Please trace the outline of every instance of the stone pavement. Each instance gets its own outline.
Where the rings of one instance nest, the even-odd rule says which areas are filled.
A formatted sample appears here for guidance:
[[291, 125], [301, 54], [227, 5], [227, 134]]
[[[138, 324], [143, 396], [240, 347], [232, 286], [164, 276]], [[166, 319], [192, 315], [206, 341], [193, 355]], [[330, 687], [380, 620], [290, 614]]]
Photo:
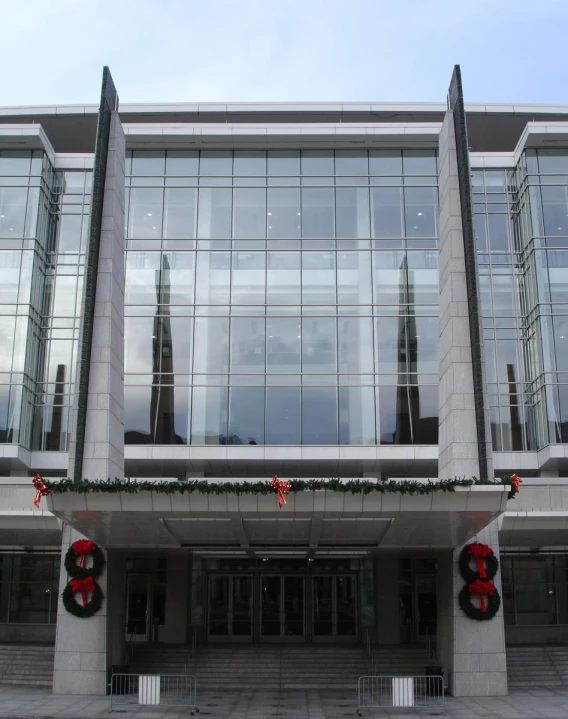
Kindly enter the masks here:
[[[201, 716], [216, 719], [269, 719], [276, 716], [285, 719], [338, 719], [342, 717], [356, 717], [356, 692], [342, 691], [335, 692], [314, 690], [298, 691], [258, 690], [224, 691], [208, 691], [197, 697]], [[52, 695], [48, 690], [18, 686], [0, 686], [0, 719], [119, 719], [131, 717], [138, 719], [181, 719], [189, 716], [188, 709], [128, 708], [117, 707], [111, 714], [109, 697]], [[444, 716], [448, 719], [521, 719], [528, 718], [551, 719], [568, 718], [568, 687], [557, 689], [531, 689], [523, 691], [514, 691], [507, 697], [454, 699], [450, 697], [445, 701]], [[403, 709], [377, 710], [364, 710], [363, 717], [374, 718], [413, 719], [417, 717], [442, 716], [442, 711], [437, 708], [415, 710]]]

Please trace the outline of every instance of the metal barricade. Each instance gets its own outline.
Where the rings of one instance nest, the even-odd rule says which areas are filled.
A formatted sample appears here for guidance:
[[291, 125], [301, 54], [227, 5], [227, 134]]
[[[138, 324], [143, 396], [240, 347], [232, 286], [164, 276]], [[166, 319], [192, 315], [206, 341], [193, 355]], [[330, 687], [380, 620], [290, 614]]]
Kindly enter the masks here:
[[444, 684], [442, 676], [363, 676], [358, 679], [358, 702], [357, 715], [362, 716], [362, 709], [379, 708], [406, 707], [426, 707], [443, 706], [444, 700]]
[[189, 708], [191, 716], [199, 712], [195, 677], [191, 675], [152, 675], [130, 674], [113, 674], [111, 678], [110, 691], [110, 708], [111, 712], [120, 708], [143, 705], [170, 707], [182, 707]]

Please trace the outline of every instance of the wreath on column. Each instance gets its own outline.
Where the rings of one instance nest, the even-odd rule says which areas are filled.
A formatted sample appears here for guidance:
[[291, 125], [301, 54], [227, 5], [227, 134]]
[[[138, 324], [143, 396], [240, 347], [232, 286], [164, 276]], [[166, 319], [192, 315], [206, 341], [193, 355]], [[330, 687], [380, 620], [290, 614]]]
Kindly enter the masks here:
[[[458, 595], [458, 602], [460, 607], [465, 614], [472, 619], [480, 621], [492, 619], [497, 613], [500, 607], [501, 599], [498, 591], [492, 581], [496, 575], [499, 567], [499, 562], [490, 546], [475, 542], [464, 546], [460, 554], [458, 563], [460, 572], [466, 583]], [[479, 596], [479, 607], [473, 603], [473, 596]], [[471, 564], [473, 558], [476, 563], [476, 570], [472, 569]]]
[[[78, 540], [71, 545], [65, 556], [64, 565], [71, 579], [65, 588], [62, 594], [63, 605], [68, 612], [79, 618], [89, 618], [99, 611], [102, 605], [103, 593], [95, 579], [101, 572], [104, 566], [104, 556], [102, 550], [93, 542], [89, 540]], [[88, 557], [92, 557], [92, 566], [87, 566]], [[81, 604], [76, 599], [76, 594], [81, 594]]]

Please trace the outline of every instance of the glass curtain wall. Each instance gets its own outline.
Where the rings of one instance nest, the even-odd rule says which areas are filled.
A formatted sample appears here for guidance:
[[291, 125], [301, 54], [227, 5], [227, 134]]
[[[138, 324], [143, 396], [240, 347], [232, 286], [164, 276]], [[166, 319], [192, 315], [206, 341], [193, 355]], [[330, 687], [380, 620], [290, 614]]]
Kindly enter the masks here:
[[89, 224], [92, 171], [69, 170], [57, 173], [53, 190], [55, 231], [49, 254], [44, 293], [44, 311], [38, 385], [39, 389], [35, 415], [33, 445], [34, 449], [53, 451], [64, 451], [68, 449], [71, 429], [70, 424], [81, 316], [82, 290], [85, 256]]
[[437, 164], [435, 151], [273, 151], [132, 151], [127, 157], [127, 241], [125, 307], [125, 438], [127, 443], [188, 444], [433, 444], [437, 443], [438, 315], [438, 251]]
[[514, 202], [513, 209], [514, 248], [519, 258], [522, 356], [526, 381], [526, 400], [528, 448], [539, 449], [549, 443], [568, 442], [568, 149], [526, 150], [511, 178]]
[[50, 263], [49, 254], [52, 249], [54, 234], [54, 201], [53, 190], [56, 180], [52, 166], [42, 151], [1, 151], [0, 152], [0, 443], [18, 443], [31, 449], [34, 409], [41, 395], [37, 382], [41, 372], [43, 321], [45, 306], [46, 278]]
[[521, 311], [519, 289], [522, 273], [521, 257], [513, 239], [511, 216], [515, 198], [505, 170], [487, 170], [472, 172], [472, 181], [474, 212], [474, 228], [476, 234], [487, 385], [493, 447], [497, 451], [518, 451], [532, 448], [532, 438], [527, 429], [525, 382], [521, 337]]

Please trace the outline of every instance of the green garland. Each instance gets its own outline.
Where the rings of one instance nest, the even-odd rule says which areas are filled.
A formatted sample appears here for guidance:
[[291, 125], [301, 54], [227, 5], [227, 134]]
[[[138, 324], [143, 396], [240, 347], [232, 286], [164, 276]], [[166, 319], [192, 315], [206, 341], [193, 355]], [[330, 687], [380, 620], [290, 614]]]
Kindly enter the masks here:
[[[275, 493], [270, 481], [250, 481], [210, 482], [206, 479], [167, 482], [147, 480], [112, 479], [100, 480], [81, 479], [77, 481], [68, 478], [57, 481], [44, 479], [45, 485], [53, 494], [72, 493], [127, 493], [132, 494], [148, 491], [162, 494], [191, 493], [198, 492], [202, 494], [234, 494], [239, 495], [252, 494], [269, 495]], [[389, 493], [398, 493], [406, 495], [426, 495], [437, 491], [454, 492], [456, 487], [466, 487], [484, 485], [510, 485], [506, 480], [482, 481], [476, 478], [461, 478], [431, 481], [424, 483], [412, 480], [394, 480], [380, 481], [367, 479], [343, 481], [337, 477], [326, 479], [291, 479], [291, 493], [299, 492], [323, 490], [355, 494], [368, 494], [372, 492]]]

